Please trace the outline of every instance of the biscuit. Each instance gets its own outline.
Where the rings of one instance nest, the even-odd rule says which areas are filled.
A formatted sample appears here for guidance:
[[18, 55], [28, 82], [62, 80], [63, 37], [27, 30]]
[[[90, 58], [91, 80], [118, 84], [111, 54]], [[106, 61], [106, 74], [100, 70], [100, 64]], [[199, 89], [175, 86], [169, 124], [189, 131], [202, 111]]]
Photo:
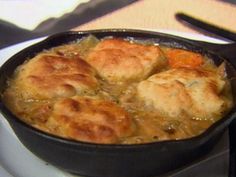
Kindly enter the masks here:
[[100, 143], [117, 143], [120, 139], [131, 135], [134, 131], [134, 126], [132, 121], [127, 112], [117, 105], [109, 101], [85, 97], [76, 96], [72, 98], [66, 98], [59, 101], [55, 104], [52, 114], [47, 123], [47, 125], [52, 132], [67, 138], [89, 142]]
[[220, 95], [225, 85], [225, 81], [217, 73], [209, 71], [197, 69], [179, 68], [165, 71], [154, 75], [144, 81], [140, 82], [137, 88], [138, 95], [139, 99], [143, 100], [146, 104], [151, 105], [157, 110], [171, 117], [180, 117], [186, 114], [191, 117], [197, 117], [201, 119], [210, 119], [216, 116], [222, 115], [222, 113], [225, 108], [225, 103], [224, 98]]
[[24, 98], [40, 99], [44, 99], [60, 97], [64, 97], [73, 96], [77, 94], [93, 93], [98, 85], [98, 82], [95, 76], [96, 74], [94, 69], [88, 64], [83, 60], [79, 58], [73, 59], [69, 59], [64, 57], [53, 55], [49, 55], [41, 54], [30, 60], [18, 69], [16, 76], [16, 82], [20, 88], [20, 89], [24, 90]]
[[145, 78], [149, 76], [153, 72], [164, 67], [166, 63], [166, 59], [162, 55], [160, 48], [158, 46], [150, 45], [146, 45], [135, 43], [120, 39], [113, 38], [111, 39], [105, 39], [100, 42], [90, 53], [86, 59], [89, 64], [95, 68], [102, 77], [110, 82], [116, 82], [134, 80], [140, 80]]

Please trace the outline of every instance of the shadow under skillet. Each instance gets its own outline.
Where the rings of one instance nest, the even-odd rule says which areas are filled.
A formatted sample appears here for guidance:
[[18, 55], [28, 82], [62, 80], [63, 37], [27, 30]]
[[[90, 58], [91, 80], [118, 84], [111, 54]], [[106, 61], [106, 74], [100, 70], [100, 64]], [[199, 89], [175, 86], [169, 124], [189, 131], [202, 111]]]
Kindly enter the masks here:
[[17, 43], [36, 38], [49, 35], [60, 32], [70, 30], [70, 29], [88, 22], [94, 19], [121, 8], [131, 4], [139, 0], [90, 0], [89, 2], [81, 4], [76, 8], [73, 12], [66, 14], [59, 18], [52, 18], [45, 21], [40, 24], [35, 30], [31, 31], [20, 28], [13, 24], [2, 20], [0, 20], [0, 49]]

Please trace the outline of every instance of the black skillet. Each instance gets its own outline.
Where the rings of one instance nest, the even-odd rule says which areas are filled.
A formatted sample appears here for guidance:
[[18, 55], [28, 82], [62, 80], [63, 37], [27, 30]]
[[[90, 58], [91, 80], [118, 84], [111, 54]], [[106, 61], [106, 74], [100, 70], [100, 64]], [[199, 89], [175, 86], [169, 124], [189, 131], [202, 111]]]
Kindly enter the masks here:
[[[219, 139], [222, 134], [236, 116], [236, 106], [223, 118], [214, 124], [202, 134], [196, 137], [183, 140], [174, 141], [176, 140], [136, 145], [107, 145], [87, 143], [69, 140], [50, 135], [34, 128], [26, 124], [13, 115], [6, 107], [3, 102], [0, 102], [0, 108], [2, 113], [9, 123], [22, 143], [31, 151], [39, 157], [52, 164], [69, 172], [86, 176], [103, 177], [147, 177], [156, 176], [170, 171], [176, 169], [196, 160], [209, 152]], [[223, 45], [217, 45], [206, 43], [198, 42], [166, 34], [154, 32], [137, 30], [121, 29], [110, 29], [106, 30], [100, 30], [77, 32], [67, 32], [54, 35], [45, 40], [23, 50], [12, 57], [0, 68], [0, 93], [4, 91], [7, 79], [11, 76], [18, 65], [22, 64], [25, 60], [34, 56], [43, 50], [66, 43], [80, 39], [89, 34], [93, 34], [98, 38], [102, 38], [108, 36], [112, 36], [124, 38], [131, 37], [136, 39], [147, 40], [169, 46], [178, 48], [182, 48], [208, 55], [218, 66], [221, 62], [226, 61], [226, 69], [232, 85], [234, 98], [236, 98], [236, 74], [234, 58], [234, 53], [224, 53], [227, 49], [235, 48], [235, 44]], [[223, 54], [226, 60], [219, 55]]]

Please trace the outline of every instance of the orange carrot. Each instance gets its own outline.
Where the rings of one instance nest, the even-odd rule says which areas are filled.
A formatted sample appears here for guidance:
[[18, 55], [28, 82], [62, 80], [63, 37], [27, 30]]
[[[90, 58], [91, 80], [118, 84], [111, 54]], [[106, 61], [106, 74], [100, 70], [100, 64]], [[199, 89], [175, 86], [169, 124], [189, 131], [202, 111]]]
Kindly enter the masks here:
[[194, 68], [198, 67], [203, 64], [203, 56], [197, 53], [192, 52], [180, 49], [171, 49], [166, 52], [166, 55], [168, 59], [170, 67], [175, 68], [183, 67]]

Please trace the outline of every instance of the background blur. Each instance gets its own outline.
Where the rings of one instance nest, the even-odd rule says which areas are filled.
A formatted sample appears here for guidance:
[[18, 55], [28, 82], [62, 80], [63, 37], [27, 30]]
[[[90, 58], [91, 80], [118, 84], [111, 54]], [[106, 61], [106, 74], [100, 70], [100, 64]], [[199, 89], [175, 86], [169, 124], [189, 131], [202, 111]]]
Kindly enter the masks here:
[[236, 0], [59, 0], [0, 0], [0, 48], [2, 48], [27, 40], [63, 31], [71, 30], [82, 30], [106, 28], [139, 28], [153, 30], [173, 30], [183, 32], [199, 33], [199, 32], [180, 23], [175, 19], [175, 14], [178, 12], [185, 12], [195, 17], [230, 30], [236, 32]]
[[59, 32], [69, 30], [106, 14], [126, 6], [138, 0], [58, 0], [0, 0], [0, 48], [1, 48], [23, 41], [30, 39], [48, 35]]

